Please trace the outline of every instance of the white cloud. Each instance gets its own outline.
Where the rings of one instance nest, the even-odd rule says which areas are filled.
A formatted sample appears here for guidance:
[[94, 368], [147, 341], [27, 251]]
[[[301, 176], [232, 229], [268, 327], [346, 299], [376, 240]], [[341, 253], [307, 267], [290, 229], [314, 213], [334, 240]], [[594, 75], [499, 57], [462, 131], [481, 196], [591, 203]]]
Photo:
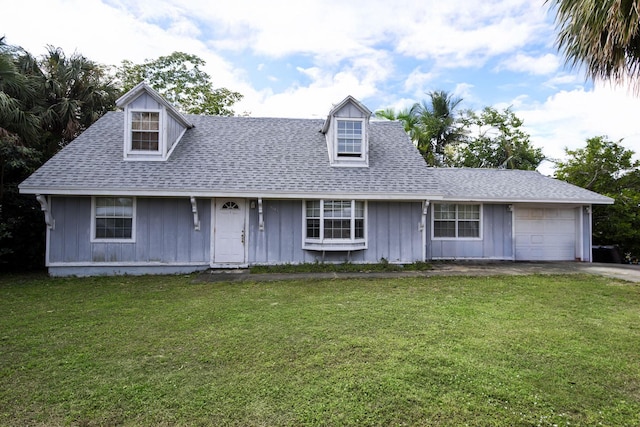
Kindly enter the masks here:
[[548, 75], [557, 71], [561, 67], [561, 62], [557, 55], [548, 53], [538, 57], [531, 56], [521, 53], [519, 53], [514, 56], [504, 61], [498, 66], [498, 70], [504, 69], [516, 72], [522, 72], [537, 75]]
[[518, 116], [524, 119], [525, 127], [531, 135], [533, 144], [542, 148], [547, 156], [553, 158], [564, 158], [564, 148], [574, 149], [585, 146], [587, 138], [604, 135], [615, 141], [622, 139], [625, 147], [640, 154], [640, 128], [637, 123], [640, 115], [640, 98], [634, 96], [624, 88], [615, 88], [599, 83], [593, 90], [577, 89], [559, 92], [540, 104], [520, 105], [515, 112]]

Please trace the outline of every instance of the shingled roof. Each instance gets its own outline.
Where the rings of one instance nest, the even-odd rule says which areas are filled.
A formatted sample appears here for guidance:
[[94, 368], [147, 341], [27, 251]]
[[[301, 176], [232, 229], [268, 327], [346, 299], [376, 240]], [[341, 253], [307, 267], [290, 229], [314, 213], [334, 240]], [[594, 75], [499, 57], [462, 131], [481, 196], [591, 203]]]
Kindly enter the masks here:
[[411, 200], [440, 198], [441, 187], [398, 122], [371, 122], [369, 167], [330, 167], [325, 137], [321, 132], [324, 120], [184, 115], [195, 126], [187, 131], [167, 161], [128, 161], [123, 159], [124, 113], [110, 111], [22, 183], [20, 188], [23, 193], [92, 195], [115, 194], [212, 197], [221, 196], [297, 198], [342, 197], [365, 199], [386, 199]]
[[511, 203], [520, 202], [567, 203], [586, 204], [613, 204], [613, 199], [562, 181], [545, 176], [536, 171], [465, 168], [429, 168], [431, 172], [438, 182], [440, 188], [444, 193], [445, 198], [461, 201], [496, 202], [507, 202]]

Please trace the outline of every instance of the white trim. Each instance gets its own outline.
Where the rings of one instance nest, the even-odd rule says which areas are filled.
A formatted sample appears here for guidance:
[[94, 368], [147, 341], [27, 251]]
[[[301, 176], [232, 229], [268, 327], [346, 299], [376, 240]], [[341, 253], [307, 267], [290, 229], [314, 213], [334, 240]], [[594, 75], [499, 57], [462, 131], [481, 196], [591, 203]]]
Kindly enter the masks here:
[[[443, 201], [438, 203], [434, 203], [434, 206], [432, 210], [431, 221], [431, 240], [436, 241], [479, 241], [483, 240], [483, 231], [484, 209], [484, 205], [481, 203], [458, 203], [446, 201]], [[458, 214], [458, 210], [457, 206], [462, 205], [479, 206], [479, 237], [434, 237], [435, 229], [434, 223], [436, 222], [435, 215], [435, 204], [452, 204], [456, 206], [456, 217], [455, 221], [456, 225], [456, 235], [458, 231], [457, 226], [460, 220], [457, 218]]]
[[[331, 132], [327, 133], [327, 137], [330, 138], [329, 144], [331, 148], [330, 151], [330, 165], [336, 167], [369, 167], [369, 157], [368, 153], [369, 149], [368, 144], [368, 122], [366, 117], [362, 117], [356, 118], [332, 116], [331, 119], [333, 123], [331, 127]], [[340, 156], [338, 152], [338, 121], [351, 122], [360, 122], [362, 131], [361, 140], [361, 150], [359, 156]]]
[[81, 196], [103, 196], [118, 195], [136, 197], [188, 197], [193, 196], [199, 198], [257, 198], [282, 200], [287, 199], [328, 199], [386, 201], [390, 200], [401, 201], [423, 201], [426, 197], [433, 201], [443, 201], [442, 196], [419, 193], [406, 194], [400, 193], [322, 193], [296, 192], [286, 192], [244, 191], [239, 190], [223, 191], [196, 190], [192, 191], [187, 189], [183, 190], [145, 189], [131, 189], [102, 187], [98, 188], [81, 188], [75, 189], [55, 187], [45, 189], [37, 187], [20, 187], [21, 194], [45, 194], [70, 196], [74, 195]]
[[[167, 150], [166, 110], [162, 109], [128, 108], [128, 106], [125, 111], [125, 137], [124, 156], [125, 160], [137, 160], [152, 161], [167, 160], [166, 154]], [[132, 117], [134, 113], [158, 113], [158, 150], [133, 150], [132, 145]]]
[[190, 201], [192, 209], [193, 219], [194, 230], [196, 231], [200, 231], [200, 222], [198, 209], [197, 205], [197, 201], [195, 197], [191, 196]]
[[101, 196], [95, 196], [91, 197], [91, 205], [90, 238], [90, 243], [136, 243], [136, 234], [137, 212], [137, 198], [135, 197], [118, 195], [112, 195], [108, 197], [126, 197], [132, 199], [132, 234], [131, 238], [123, 238], [125, 239], [116, 238], [112, 239], [108, 238], [96, 238], [96, 198]]
[[576, 245], [579, 245], [576, 249], [576, 255], [579, 257], [580, 261], [584, 261], [584, 216], [583, 218], [584, 212], [584, 208], [578, 208], [578, 218], [579, 224], [577, 224], [577, 228], [576, 232], [579, 236], [576, 239]]
[[40, 194], [36, 194], [36, 199], [39, 203], [44, 214], [44, 219], [48, 229], [55, 229], [55, 219], [52, 217], [49, 202], [47, 197]]

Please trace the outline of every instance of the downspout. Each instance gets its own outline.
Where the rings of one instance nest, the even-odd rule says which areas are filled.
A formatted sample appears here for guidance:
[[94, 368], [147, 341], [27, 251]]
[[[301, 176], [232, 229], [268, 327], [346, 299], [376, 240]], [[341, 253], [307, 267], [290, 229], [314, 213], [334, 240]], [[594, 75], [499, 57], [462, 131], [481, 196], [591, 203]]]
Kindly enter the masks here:
[[425, 200], [422, 204], [422, 214], [421, 221], [418, 225], [418, 229], [422, 232], [422, 261], [425, 262], [427, 257], [427, 219], [430, 202], [429, 200]]

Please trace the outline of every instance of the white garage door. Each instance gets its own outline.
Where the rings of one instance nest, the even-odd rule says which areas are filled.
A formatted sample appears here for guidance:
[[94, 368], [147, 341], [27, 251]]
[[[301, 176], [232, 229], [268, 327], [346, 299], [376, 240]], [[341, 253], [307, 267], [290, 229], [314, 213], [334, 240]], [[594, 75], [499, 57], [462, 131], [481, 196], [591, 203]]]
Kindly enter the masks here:
[[515, 242], [516, 260], [546, 261], [555, 260], [576, 260], [576, 210], [572, 208], [531, 208], [515, 207]]

